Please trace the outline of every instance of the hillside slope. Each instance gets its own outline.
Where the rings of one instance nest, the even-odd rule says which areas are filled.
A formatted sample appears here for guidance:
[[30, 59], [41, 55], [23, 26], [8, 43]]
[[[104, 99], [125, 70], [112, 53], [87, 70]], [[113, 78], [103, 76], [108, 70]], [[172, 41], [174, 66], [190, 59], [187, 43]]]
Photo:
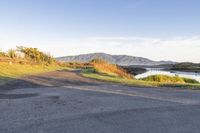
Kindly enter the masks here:
[[83, 54], [75, 56], [69, 56], [59, 57], [56, 59], [60, 61], [73, 62], [88, 62], [92, 60], [93, 59], [99, 58], [100, 59], [105, 60], [110, 63], [114, 64], [123, 65], [121, 66], [136, 65], [154, 65], [169, 64], [173, 64], [176, 62], [168, 61], [154, 61], [146, 58], [140, 57], [131, 56], [125, 55], [112, 55], [104, 53], [93, 53], [91, 54]]

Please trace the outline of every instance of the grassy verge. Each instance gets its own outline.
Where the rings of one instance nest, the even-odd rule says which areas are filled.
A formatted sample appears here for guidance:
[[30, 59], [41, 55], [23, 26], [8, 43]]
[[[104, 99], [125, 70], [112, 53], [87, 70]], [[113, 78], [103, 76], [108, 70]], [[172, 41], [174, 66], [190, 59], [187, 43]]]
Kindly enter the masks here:
[[163, 83], [157, 82], [147, 81], [132, 79], [127, 79], [119, 77], [107, 75], [103, 75], [98, 73], [95, 73], [90, 70], [84, 70], [82, 73], [83, 76], [86, 77], [96, 79], [98, 80], [111, 82], [123, 84], [127, 85], [143, 87], [172, 87], [181, 88], [196, 89], [200, 89], [200, 84], [181, 83]]
[[58, 65], [37, 65], [21, 64], [17, 63], [15, 64], [11, 64], [11, 65], [8, 63], [0, 63], [0, 85], [1, 85], [7, 82], [8, 81], [15, 79], [22, 76], [28, 75], [41, 73], [46, 72], [58, 70], [65, 70], [63, 69], [69, 70], [69, 68], [60, 66]]

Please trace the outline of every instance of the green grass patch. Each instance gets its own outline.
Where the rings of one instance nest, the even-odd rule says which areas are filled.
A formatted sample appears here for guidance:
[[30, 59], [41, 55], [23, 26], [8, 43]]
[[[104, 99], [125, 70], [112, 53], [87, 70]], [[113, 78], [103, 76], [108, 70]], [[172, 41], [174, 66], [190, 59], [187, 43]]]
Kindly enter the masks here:
[[147, 81], [153, 81], [163, 83], [185, 83], [198, 84], [199, 82], [194, 79], [185, 78], [177, 76], [173, 76], [161, 75], [154, 75], [147, 77], [142, 79], [142, 80]]
[[197, 80], [188, 78], [183, 78], [185, 82], [185, 83], [189, 83], [198, 84], [199, 82]]
[[0, 85], [4, 84], [4, 83], [13, 79], [15, 79], [19, 77], [28, 75], [42, 73], [51, 71], [60, 70], [69, 70], [69, 68], [60, 66], [58, 65], [41, 65], [43, 64], [38, 65], [22, 64], [17, 63], [15, 64], [4, 63], [0, 63]]
[[147, 86], [145, 87], [150, 86], [156, 86], [156, 84], [152, 84], [149, 82], [147, 82], [139, 80], [131, 79], [127, 79], [115, 76], [108, 75], [104, 75], [96, 73], [86, 73], [84, 72], [81, 74], [85, 77], [91, 78], [103, 81], [113, 82], [118, 83], [130, 85], [141, 86]]

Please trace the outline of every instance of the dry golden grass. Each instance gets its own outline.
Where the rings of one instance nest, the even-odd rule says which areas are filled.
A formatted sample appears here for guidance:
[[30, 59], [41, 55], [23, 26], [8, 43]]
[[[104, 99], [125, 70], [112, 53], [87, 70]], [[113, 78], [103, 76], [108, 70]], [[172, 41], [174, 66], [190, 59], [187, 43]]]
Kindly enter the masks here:
[[92, 67], [90, 63], [86, 63], [76, 62], [59, 62], [58, 64], [61, 66], [63, 66], [71, 68], [78, 69], [91, 68]]
[[96, 71], [100, 73], [108, 74], [109, 75], [116, 76], [128, 79], [132, 79], [133, 77], [133, 76], [129, 74], [124, 70], [118, 66], [114, 64], [110, 64], [105, 61], [98, 59], [94, 59], [96, 60], [92, 60], [90, 63], [93, 67], [95, 70]]

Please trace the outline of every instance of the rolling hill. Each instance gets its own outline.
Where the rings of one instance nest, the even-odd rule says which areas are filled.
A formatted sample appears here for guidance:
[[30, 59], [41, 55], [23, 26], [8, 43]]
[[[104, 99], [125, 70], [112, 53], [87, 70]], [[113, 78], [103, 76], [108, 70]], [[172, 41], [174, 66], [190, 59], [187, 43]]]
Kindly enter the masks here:
[[138, 65], [146, 65], [148, 66], [153, 65], [170, 64], [175, 64], [175, 62], [169, 61], [154, 61], [146, 58], [140, 57], [131, 56], [125, 55], [112, 55], [104, 53], [93, 53], [91, 54], [83, 54], [75, 56], [69, 56], [59, 57], [56, 59], [60, 61], [71, 62], [88, 62], [92, 60], [97, 58], [105, 60], [109, 62], [109, 63], [116, 64], [123, 66]]

